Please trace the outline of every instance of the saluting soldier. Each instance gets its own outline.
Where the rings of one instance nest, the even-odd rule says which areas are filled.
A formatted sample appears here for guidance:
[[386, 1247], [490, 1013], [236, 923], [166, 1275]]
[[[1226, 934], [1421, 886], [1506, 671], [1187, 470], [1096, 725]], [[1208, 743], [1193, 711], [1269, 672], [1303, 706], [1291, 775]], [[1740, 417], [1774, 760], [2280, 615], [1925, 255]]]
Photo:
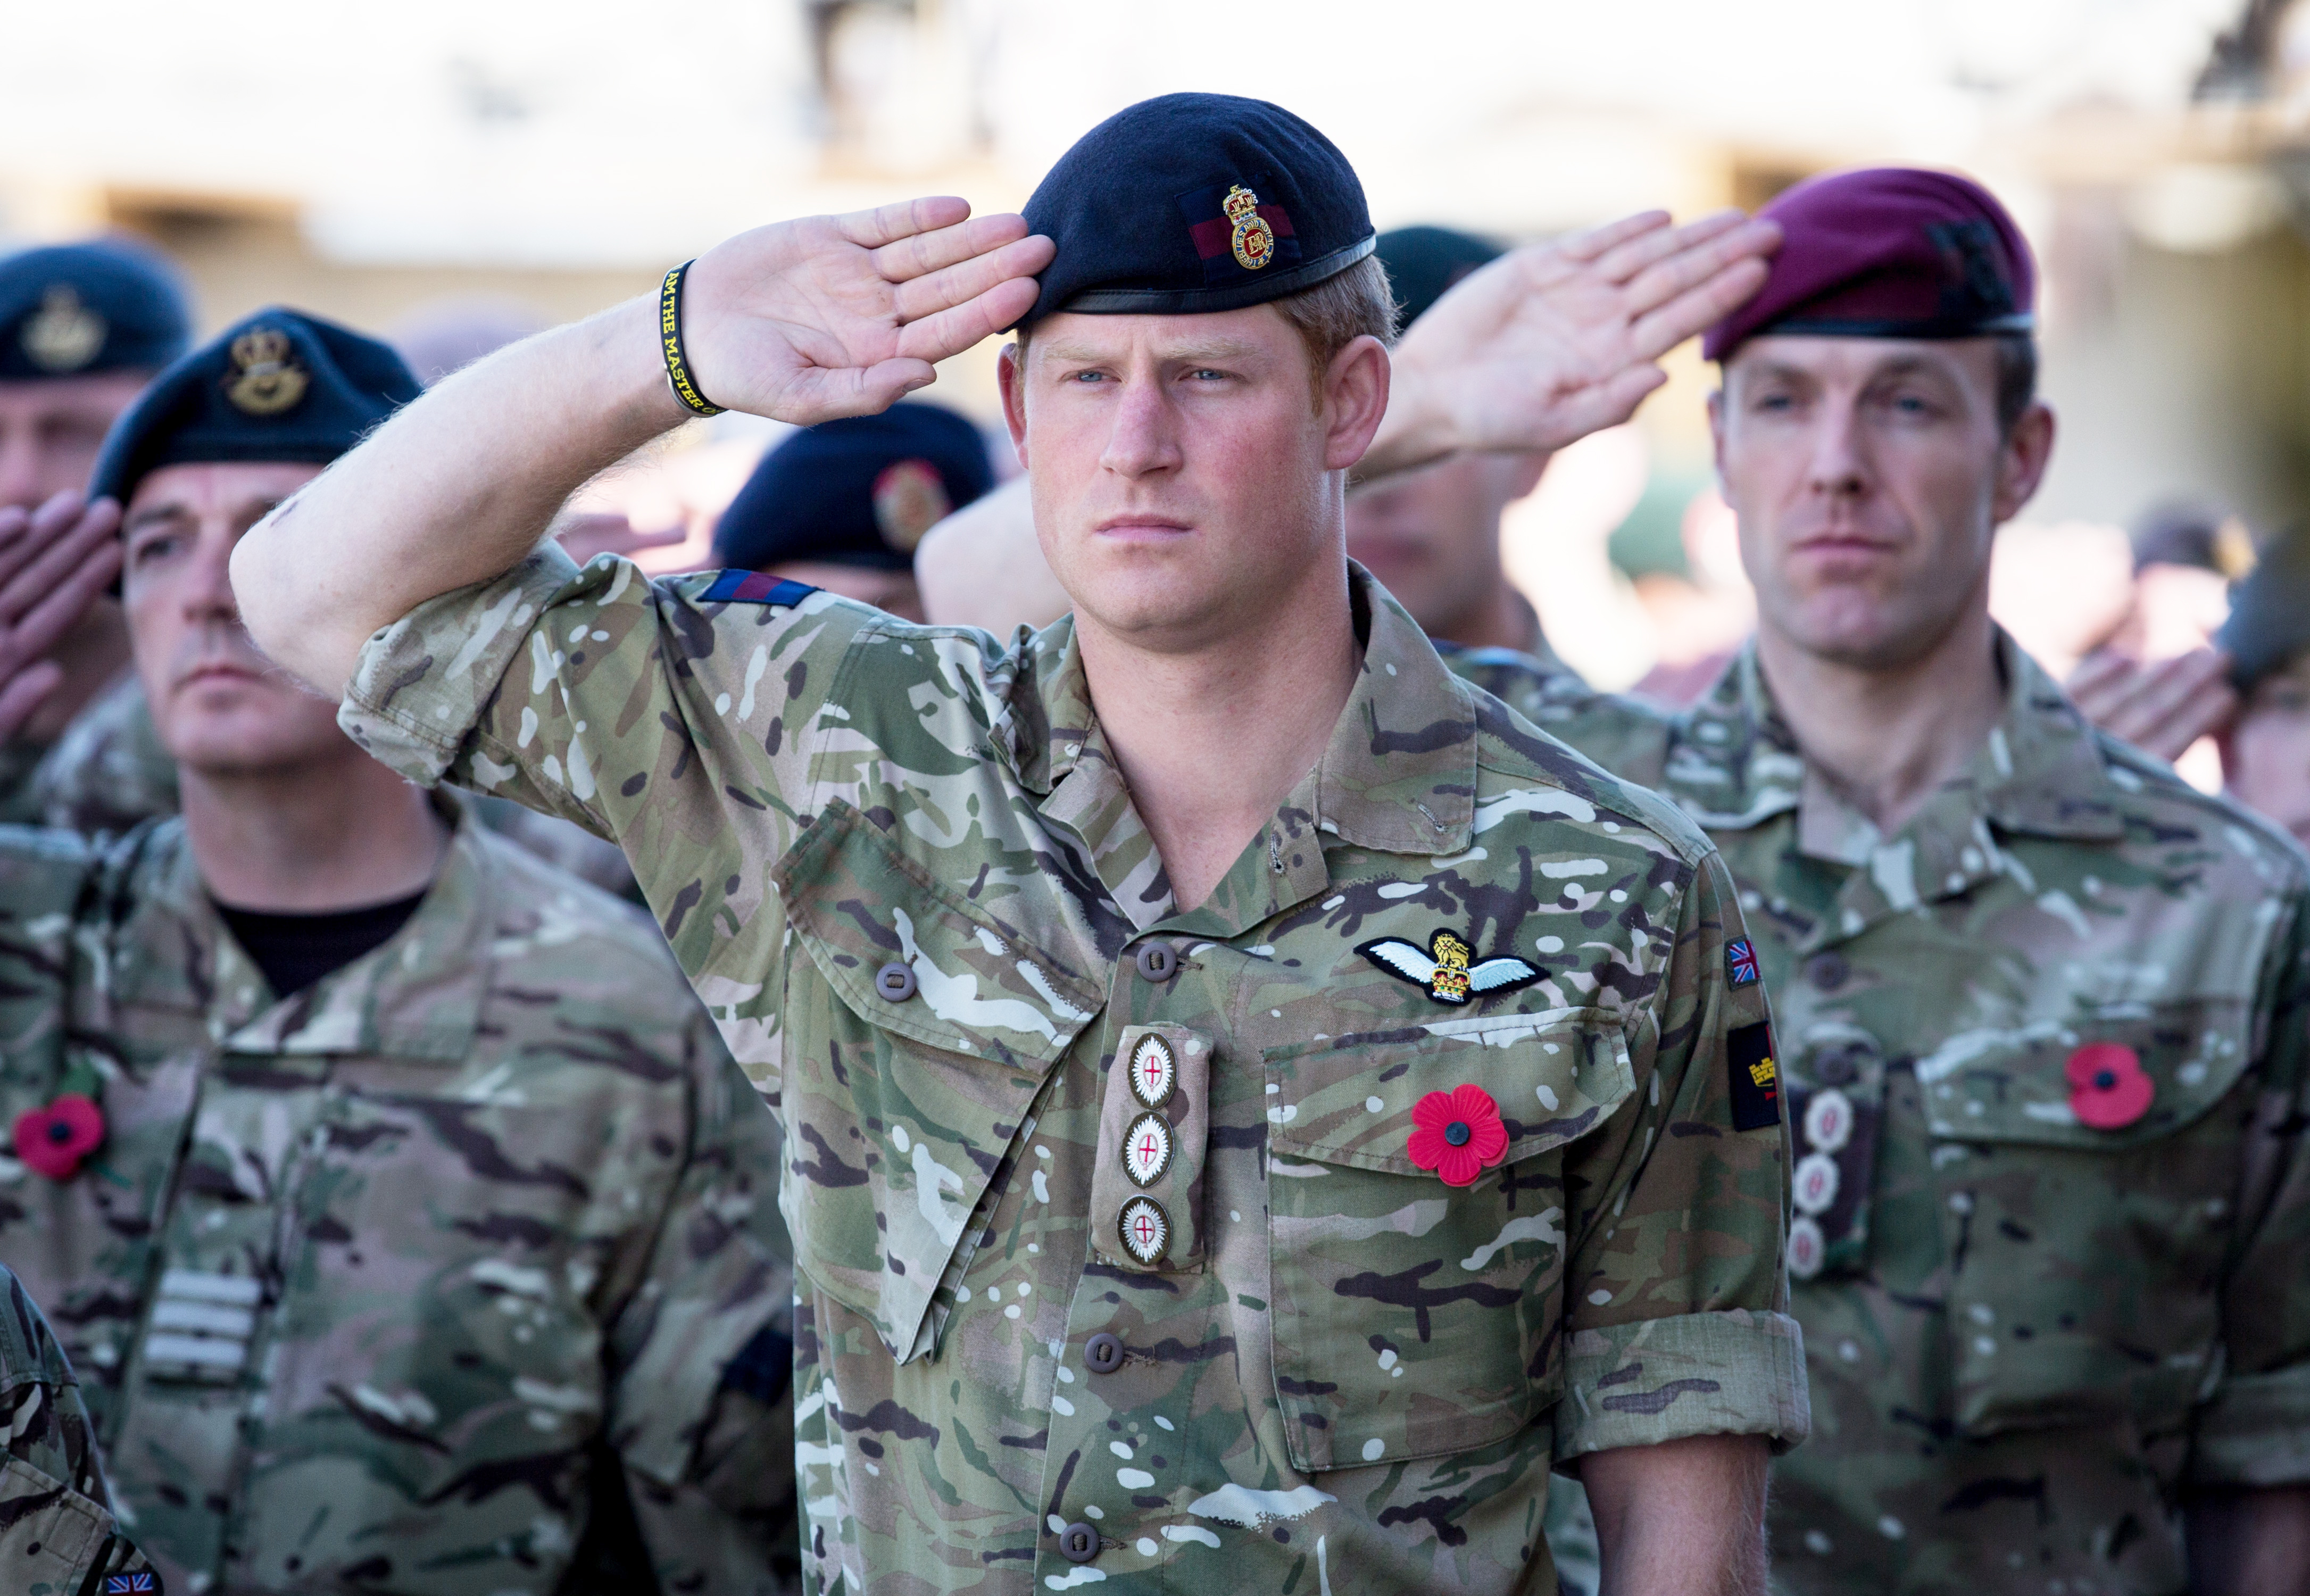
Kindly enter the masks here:
[[73, 1371], [39, 1309], [4, 1264], [0, 1264], [0, 1589], [37, 1596], [161, 1596], [161, 1583], [116, 1520], [94, 1435]]
[[71, 723], [93, 705], [123, 712], [135, 733], [122, 742], [138, 757], [110, 773], [123, 802], [143, 806], [152, 794], [173, 802], [173, 768], [155, 746], [128, 668], [128, 643], [119, 606], [104, 594], [117, 546], [110, 508], [81, 499], [108, 430], [153, 375], [186, 351], [190, 321], [178, 274], [157, 253], [124, 239], [109, 239], [22, 250], [0, 260], [0, 547], [21, 542], [40, 555], [0, 600], [0, 668], [12, 685], [0, 698], [0, 821], [37, 820], [36, 772]]
[[1464, 662], [1473, 676], [1622, 776], [1659, 788], [1706, 826], [1738, 880], [1785, 1054], [1797, 1154], [1789, 1261], [1817, 1406], [1813, 1441], [1776, 1466], [1771, 1525], [1776, 1578], [1795, 1592], [2297, 1592], [2310, 1558], [2310, 1178], [2300, 1143], [2306, 1083], [2306, 861], [2279, 829], [2181, 783], [2166, 764], [2094, 729], [1987, 615], [1992, 534], [2029, 499], [2051, 455], [2054, 419], [2034, 395], [2033, 261], [2012, 220], [1985, 190], [1956, 175], [1891, 168], [1814, 179], [1765, 207], [1786, 235], [1764, 290], [1708, 334], [1724, 381], [1711, 405], [1719, 470], [1759, 599], [1759, 634], [1706, 698], [1675, 719], [1596, 694], [1581, 702], [1555, 674], [1497, 655]]
[[322, 319], [275, 308], [252, 316], [171, 367], [116, 426], [92, 487], [125, 506], [123, 594], [139, 675], [180, 777], [184, 813], [93, 847], [63, 833], [0, 828], [0, 1106], [14, 1152], [0, 1167], [0, 1253], [49, 1309], [86, 1388], [125, 1516], [176, 1591], [360, 1590], [439, 1596], [587, 1588], [769, 1592], [794, 1531], [784, 1419], [790, 1277], [769, 1175], [774, 1130], [647, 920], [502, 842], [360, 753], [319, 702], [265, 664], [239, 623], [226, 560], [244, 531], [418, 391], [386, 346]]
[[[690, 978], [787, 1126], [808, 1566], [817, 1589], [1064, 1590], [1092, 1582], [1337, 1592], [1548, 1587], [1537, 1514], [1557, 1462], [1589, 1479], [1611, 1567], [1686, 1592], [1754, 1588], [1764, 1459], [1806, 1430], [1798, 1340], [1780, 1310], [1785, 1138], [1761, 989], [1729, 960], [1745, 934], [1719, 865], [1691, 826], [1451, 678], [1411, 619], [1343, 558], [1343, 485], [1388, 407], [1392, 308], [1356, 175], [1315, 128], [1255, 100], [1175, 94], [1132, 107], [1085, 135], [1037, 189], [1026, 223], [944, 199], [765, 228], [721, 245], [639, 300], [448, 379], [251, 533], [234, 575], [257, 636], [275, 657], [345, 698], [344, 724], [411, 776], [509, 792], [620, 839]], [[909, 625], [801, 585], [741, 571], [649, 582], [627, 563], [532, 551], [552, 507], [594, 468], [718, 402], [803, 422], [881, 407], [933, 377], [931, 362], [1016, 323], [1002, 389], [1046, 549], [1075, 615], [1008, 648], [983, 632]], [[1751, 290], [1770, 230], [1643, 218], [1582, 240], [1553, 266], [1620, 308], [1594, 404], [1630, 404], [1658, 378], [1647, 359]]]

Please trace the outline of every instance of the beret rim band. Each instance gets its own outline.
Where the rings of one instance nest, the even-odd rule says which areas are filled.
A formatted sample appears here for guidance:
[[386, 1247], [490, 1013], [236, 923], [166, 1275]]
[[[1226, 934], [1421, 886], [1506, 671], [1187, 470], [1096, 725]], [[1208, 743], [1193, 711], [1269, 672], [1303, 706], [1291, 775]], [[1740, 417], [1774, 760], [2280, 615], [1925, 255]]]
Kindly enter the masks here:
[[1744, 332], [1737, 342], [1709, 357], [1723, 365], [1754, 338], [1775, 335], [1819, 336], [1950, 342], [1975, 337], [2036, 334], [2036, 323], [2034, 312], [2021, 311], [1988, 318], [1941, 318], [1924, 319], [1788, 317]]
[[1046, 310], [1038, 304], [1018, 325], [1026, 326], [1047, 315], [1063, 313], [1099, 315], [1143, 314], [1173, 315], [1221, 312], [1259, 305], [1316, 285], [1349, 269], [1376, 252], [1376, 231], [1350, 245], [1274, 277], [1210, 289], [1090, 289], [1075, 294], [1065, 304]]

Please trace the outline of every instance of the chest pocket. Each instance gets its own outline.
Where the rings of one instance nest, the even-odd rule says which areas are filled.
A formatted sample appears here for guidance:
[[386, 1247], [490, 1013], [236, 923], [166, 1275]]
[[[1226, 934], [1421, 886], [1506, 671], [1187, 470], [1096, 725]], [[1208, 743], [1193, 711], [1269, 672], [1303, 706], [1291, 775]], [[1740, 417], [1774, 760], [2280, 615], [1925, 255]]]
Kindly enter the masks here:
[[865, 1316], [900, 1362], [929, 1351], [936, 1330], [929, 1314], [942, 1279], [968, 1264], [967, 1224], [1016, 1146], [1036, 1094], [1106, 1001], [1104, 982], [1023, 939], [900, 854], [857, 810], [831, 802], [772, 873], [808, 960], [789, 961], [783, 1018], [787, 1030], [784, 1101], [788, 1132], [786, 1204], [800, 1266], [818, 1289]]
[[2131, 1005], [2056, 1024], [1959, 1037], [1916, 1063], [1920, 1101], [1932, 1136], [1950, 1279], [1948, 1315], [1957, 1422], [1967, 1435], [1984, 1436], [2018, 1427], [2129, 1419], [2150, 1428], [2176, 1425], [2219, 1368], [2219, 1297], [2253, 1104], [2239, 1088], [2251, 1054], [2251, 1018], [2244, 1002], [2214, 999]]
[[[1561, 1320], [1566, 1236], [1564, 1148], [1598, 1128], [1635, 1088], [1620, 1018], [1603, 1010], [1559, 1011], [1441, 1022], [1415, 1029], [1273, 1047], [1264, 1054], [1270, 1097], [1269, 1221], [1275, 1377], [1293, 1464], [1305, 1471], [1466, 1451], [1511, 1436], [1554, 1401], [1561, 1383], [1549, 1330]], [[1466, 1085], [1481, 1087], [1497, 1104], [1507, 1141], [1497, 1162], [1459, 1186], [1412, 1159], [1415, 1104]]]

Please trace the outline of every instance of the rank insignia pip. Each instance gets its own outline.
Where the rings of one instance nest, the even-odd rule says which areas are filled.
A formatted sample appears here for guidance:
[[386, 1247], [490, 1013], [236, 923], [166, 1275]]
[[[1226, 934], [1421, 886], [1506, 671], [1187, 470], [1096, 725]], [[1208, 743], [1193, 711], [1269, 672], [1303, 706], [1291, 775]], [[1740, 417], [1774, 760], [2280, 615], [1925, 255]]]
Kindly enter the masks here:
[[104, 317], [83, 305], [70, 285], [57, 284], [45, 290], [40, 308], [23, 322], [19, 338], [26, 357], [40, 370], [56, 375], [68, 374], [88, 366], [101, 351], [109, 328]]
[[294, 360], [289, 334], [273, 328], [258, 327], [234, 340], [229, 352], [234, 369], [225, 385], [226, 396], [234, 407], [249, 415], [262, 418], [281, 414], [295, 407], [306, 395], [309, 381], [307, 372]]
[[1152, 1265], [1165, 1257], [1170, 1240], [1170, 1220], [1160, 1202], [1143, 1195], [1134, 1195], [1124, 1204], [1118, 1217], [1118, 1237], [1130, 1256], [1143, 1265]]
[[1231, 224], [1231, 247], [1236, 261], [1246, 270], [1260, 270], [1274, 258], [1276, 236], [1270, 223], [1258, 213], [1258, 201], [1255, 193], [1239, 185], [1232, 186], [1222, 202], [1222, 210]]
[[1356, 951], [1393, 976], [1427, 989], [1431, 1001], [1453, 1006], [1463, 1005], [1477, 998], [1519, 989], [1541, 979], [1542, 971], [1515, 957], [1493, 957], [1471, 964], [1475, 953], [1471, 942], [1447, 928], [1434, 932], [1427, 950], [1396, 937], [1361, 944]]

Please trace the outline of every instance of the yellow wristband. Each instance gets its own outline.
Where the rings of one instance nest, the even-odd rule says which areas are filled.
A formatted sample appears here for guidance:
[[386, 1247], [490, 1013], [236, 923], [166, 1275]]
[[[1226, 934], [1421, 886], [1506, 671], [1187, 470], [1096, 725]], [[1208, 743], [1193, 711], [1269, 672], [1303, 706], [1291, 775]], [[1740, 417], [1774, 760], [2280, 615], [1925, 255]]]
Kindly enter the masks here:
[[661, 344], [669, 383], [675, 398], [695, 415], [708, 417], [723, 413], [725, 407], [715, 405], [702, 395], [692, 380], [687, 364], [681, 334], [680, 315], [682, 283], [692, 262], [685, 262], [669, 271], [663, 281], [660, 296]]

